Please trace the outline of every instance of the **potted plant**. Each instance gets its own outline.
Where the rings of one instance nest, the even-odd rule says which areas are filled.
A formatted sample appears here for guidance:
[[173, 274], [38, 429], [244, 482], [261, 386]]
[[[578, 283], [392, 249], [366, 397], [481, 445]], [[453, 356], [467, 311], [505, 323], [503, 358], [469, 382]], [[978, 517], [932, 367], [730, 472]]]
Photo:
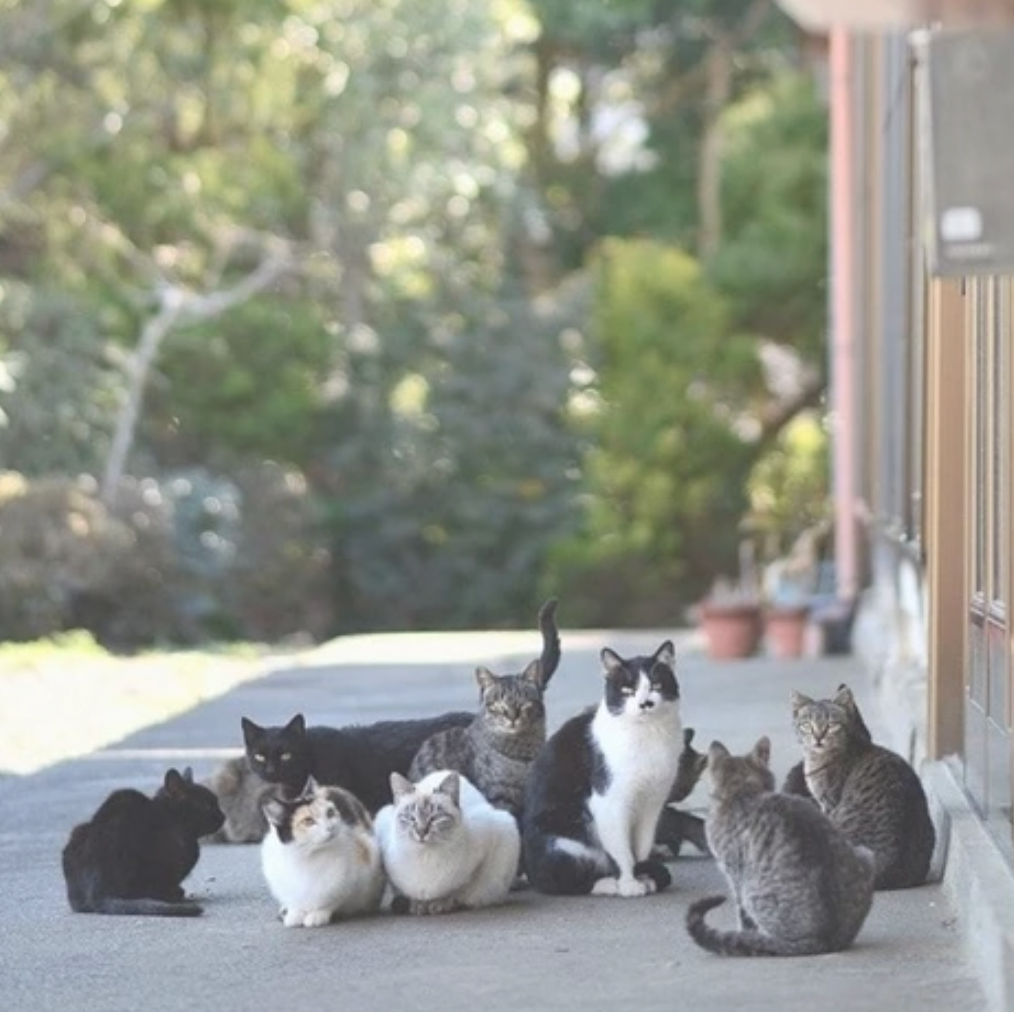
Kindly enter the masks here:
[[764, 584], [763, 635], [766, 651], [771, 657], [782, 658], [801, 657], [806, 651], [807, 631], [811, 616], [811, 606], [816, 588], [821, 554], [820, 547], [828, 532], [827, 524], [817, 524], [805, 530], [796, 538], [787, 554], [771, 562], [764, 569]]
[[698, 623], [704, 635], [707, 654], [714, 659], [732, 659], [752, 656], [757, 651], [762, 635], [762, 609], [757, 577], [753, 543], [745, 540], [740, 546], [740, 575], [738, 581], [720, 577], [716, 580], [709, 595], [698, 605]]

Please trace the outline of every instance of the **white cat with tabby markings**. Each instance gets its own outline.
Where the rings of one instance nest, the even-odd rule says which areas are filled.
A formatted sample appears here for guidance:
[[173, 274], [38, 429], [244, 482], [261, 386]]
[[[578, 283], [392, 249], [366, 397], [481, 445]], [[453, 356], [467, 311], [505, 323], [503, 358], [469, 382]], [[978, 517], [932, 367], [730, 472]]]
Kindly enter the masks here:
[[292, 801], [274, 797], [263, 806], [270, 827], [261, 846], [263, 872], [270, 890], [281, 906], [280, 915], [286, 927], [320, 927], [335, 919], [371, 913], [379, 908], [386, 883], [380, 850], [369, 814], [357, 798], [342, 788], [319, 785], [310, 777], [301, 796]]
[[454, 771], [438, 769], [415, 784], [399, 774], [391, 774], [391, 786], [395, 802], [377, 813], [377, 833], [386, 871], [396, 894], [391, 908], [395, 913], [435, 914], [494, 905], [506, 900], [515, 876], [520, 854], [520, 840], [516, 821], [510, 813], [494, 807], [468, 779]]
[[589, 894], [634, 897], [660, 891], [672, 882], [664, 863], [650, 857], [659, 817], [672, 789], [684, 746], [673, 645], [666, 640], [653, 655], [624, 659], [608, 648], [601, 653], [605, 677], [605, 692], [600, 705], [568, 720], [548, 741], [533, 766], [527, 789], [524, 816], [524, 867], [532, 886], [545, 893], [574, 895]]

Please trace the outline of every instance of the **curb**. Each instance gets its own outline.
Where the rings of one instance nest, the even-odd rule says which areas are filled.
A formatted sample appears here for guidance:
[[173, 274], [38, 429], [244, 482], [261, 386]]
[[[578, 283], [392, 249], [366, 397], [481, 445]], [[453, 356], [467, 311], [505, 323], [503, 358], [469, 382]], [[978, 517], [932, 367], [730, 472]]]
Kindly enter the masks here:
[[1010, 1012], [1014, 1007], [1014, 874], [967, 798], [952, 760], [925, 763], [922, 773], [927, 790], [939, 809], [934, 815], [941, 836], [946, 863], [943, 875], [943, 885], [959, 919], [959, 926], [968, 959], [977, 972], [987, 999], [989, 1012]]

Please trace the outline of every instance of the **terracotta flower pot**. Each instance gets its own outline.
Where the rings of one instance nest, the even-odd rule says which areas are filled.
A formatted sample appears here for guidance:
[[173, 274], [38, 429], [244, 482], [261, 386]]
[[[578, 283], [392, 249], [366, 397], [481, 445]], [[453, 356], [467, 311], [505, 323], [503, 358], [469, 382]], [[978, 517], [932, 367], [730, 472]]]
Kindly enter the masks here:
[[765, 608], [763, 620], [765, 646], [769, 655], [776, 658], [791, 658], [803, 656], [805, 647], [805, 637], [809, 616], [809, 607], [805, 605], [784, 605]]
[[706, 641], [708, 655], [715, 659], [732, 659], [752, 656], [758, 648], [762, 632], [762, 618], [760, 606], [752, 602], [739, 602], [703, 601], [700, 606], [700, 622]]

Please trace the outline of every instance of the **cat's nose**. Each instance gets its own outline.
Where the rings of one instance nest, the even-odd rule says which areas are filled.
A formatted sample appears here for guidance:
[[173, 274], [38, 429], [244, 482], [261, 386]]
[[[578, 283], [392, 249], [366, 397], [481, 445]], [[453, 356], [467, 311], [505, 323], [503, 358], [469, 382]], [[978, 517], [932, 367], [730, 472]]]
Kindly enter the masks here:
[[641, 702], [640, 706], [642, 710], [649, 710], [655, 707], [655, 701], [651, 699], [647, 699]]

